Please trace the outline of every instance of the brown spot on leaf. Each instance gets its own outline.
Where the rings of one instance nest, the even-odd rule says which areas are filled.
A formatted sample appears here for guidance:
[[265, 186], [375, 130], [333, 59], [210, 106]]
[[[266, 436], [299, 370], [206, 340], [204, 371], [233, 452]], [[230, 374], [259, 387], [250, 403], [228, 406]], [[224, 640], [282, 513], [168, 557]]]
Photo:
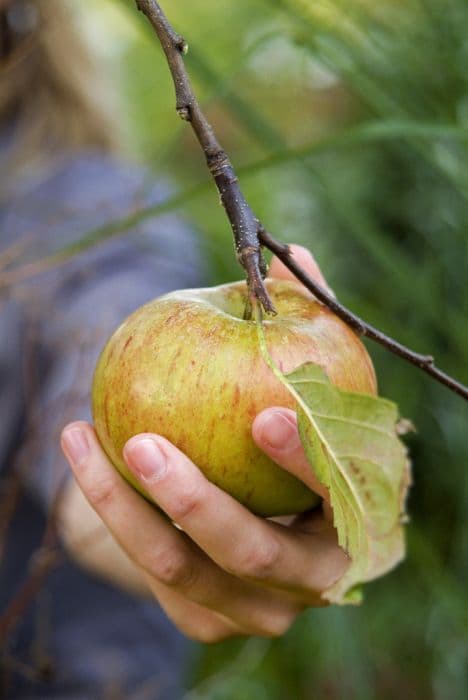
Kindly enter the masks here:
[[349, 465], [352, 472], [359, 484], [362, 486], [366, 483], [366, 478], [359, 467], [354, 461], [350, 461]]

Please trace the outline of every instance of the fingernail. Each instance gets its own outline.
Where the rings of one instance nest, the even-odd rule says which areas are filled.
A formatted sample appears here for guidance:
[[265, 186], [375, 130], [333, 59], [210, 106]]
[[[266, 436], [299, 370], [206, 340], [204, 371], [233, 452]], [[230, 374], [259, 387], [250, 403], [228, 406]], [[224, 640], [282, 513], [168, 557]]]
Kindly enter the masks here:
[[90, 448], [87, 435], [84, 429], [78, 427], [74, 427], [65, 430], [62, 435], [62, 446], [65, 454], [71, 463], [78, 464], [83, 461], [89, 452]]
[[141, 478], [144, 481], [155, 481], [161, 478], [167, 470], [167, 459], [155, 440], [151, 438], [140, 438], [142, 439], [133, 440], [126, 446], [124, 451], [126, 459], [130, 467], [137, 477]]
[[262, 441], [274, 449], [288, 449], [295, 445], [297, 441], [297, 427], [285, 416], [279, 412], [271, 412], [265, 419], [260, 429], [260, 434]]

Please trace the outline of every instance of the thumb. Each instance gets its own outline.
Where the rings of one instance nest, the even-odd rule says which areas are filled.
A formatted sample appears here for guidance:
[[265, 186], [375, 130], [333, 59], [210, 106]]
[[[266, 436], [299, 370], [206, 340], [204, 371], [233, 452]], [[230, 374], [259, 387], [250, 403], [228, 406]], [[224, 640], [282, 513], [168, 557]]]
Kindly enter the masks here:
[[328, 491], [318, 480], [306, 455], [299, 436], [296, 413], [289, 409], [281, 407], [273, 407], [266, 409], [256, 416], [252, 429], [253, 439], [260, 448], [280, 466], [298, 478], [312, 490], [321, 496], [325, 501], [329, 501]]

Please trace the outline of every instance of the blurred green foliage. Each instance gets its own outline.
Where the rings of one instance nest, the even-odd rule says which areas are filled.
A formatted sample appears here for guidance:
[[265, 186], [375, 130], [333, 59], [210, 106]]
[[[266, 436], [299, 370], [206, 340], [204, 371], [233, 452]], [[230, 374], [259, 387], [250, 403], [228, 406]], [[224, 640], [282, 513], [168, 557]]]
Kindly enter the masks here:
[[[279, 239], [300, 242], [311, 248], [340, 299], [363, 317], [416, 350], [434, 354], [441, 368], [468, 382], [468, 265], [468, 5], [465, 0], [259, 0], [179, 1], [165, 4], [171, 19], [190, 44], [187, 63], [198, 94], [224, 146], [240, 170], [245, 194], [264, 223]], [[464, 402], [411, 366], [378, 348], [371, 347], [382, 394], [398, 402], [402, 413], [417, 425], [417, 433], [408, 439], [414, 464], [414, 485], [409, 503], [408, 552], [406, 562], [390, 575], [368, 586], [363, 607], [352, 609], [331, 608], [306, 612], [284, 639], [234, 641], [203, 650], [193, 674], [190, 698], [216, 700], [350, 699], [462, 700], [468, 689], [468, 473], [467, 408]], [[203, 158], [190, 131], [175, 115], [172, 85], [162, 55], [149, 27], [126, 0], [106, 0], [98, 9], [120, 42], [111, 64], [119, 71], [122, 111], [129, 152], [172, 180], [182, 193], [174, 202], [198, 226], [210, 265], [213, 284], [241, 276], [232, 251], [231, 232], [212, 186], [190, 189], [207, 179]]]

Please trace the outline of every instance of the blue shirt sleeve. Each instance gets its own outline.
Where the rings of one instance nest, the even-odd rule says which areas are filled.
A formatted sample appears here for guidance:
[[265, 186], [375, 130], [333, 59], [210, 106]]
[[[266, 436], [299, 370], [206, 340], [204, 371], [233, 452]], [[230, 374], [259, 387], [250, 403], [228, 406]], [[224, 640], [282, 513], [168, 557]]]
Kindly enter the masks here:
[[[70, 262], [46, 272], [11, 290], [11, 297], [20, 300], [21, 310], [9, 325], [26, 327], [29, 338], [24, 354], [34, 386], [25, 386], [25, 433], [19, 463], [27, 463], [27, 484], [45, 505], [49, 504], [68, 469], [58, 447], [60, 430], [69, 420], [90, 419], [90, 388], [96, 360], [107, 338], [126, 316], [145, 302], [175, 288], [199, 286], [202, 281], [201, 262], [195, 234], [181, 219], [172, 214], [144, 221], [119, 238], [111, 239], [76, 257]], [[25, 187], [10, 204], [2, 218], [3, 238], [8, 244], [26, 237], [30, 259], [51, 254], [65, 245], [76, 241], [86, 232], [158, 202], [168, 196], [168, 186], [157, 184], [147, 173], [106, 156], [87, 154], [65, 159], [46, 177]], [[19, 355], [20, 338], [12, 341], [6, 352], [11, 362]]]

